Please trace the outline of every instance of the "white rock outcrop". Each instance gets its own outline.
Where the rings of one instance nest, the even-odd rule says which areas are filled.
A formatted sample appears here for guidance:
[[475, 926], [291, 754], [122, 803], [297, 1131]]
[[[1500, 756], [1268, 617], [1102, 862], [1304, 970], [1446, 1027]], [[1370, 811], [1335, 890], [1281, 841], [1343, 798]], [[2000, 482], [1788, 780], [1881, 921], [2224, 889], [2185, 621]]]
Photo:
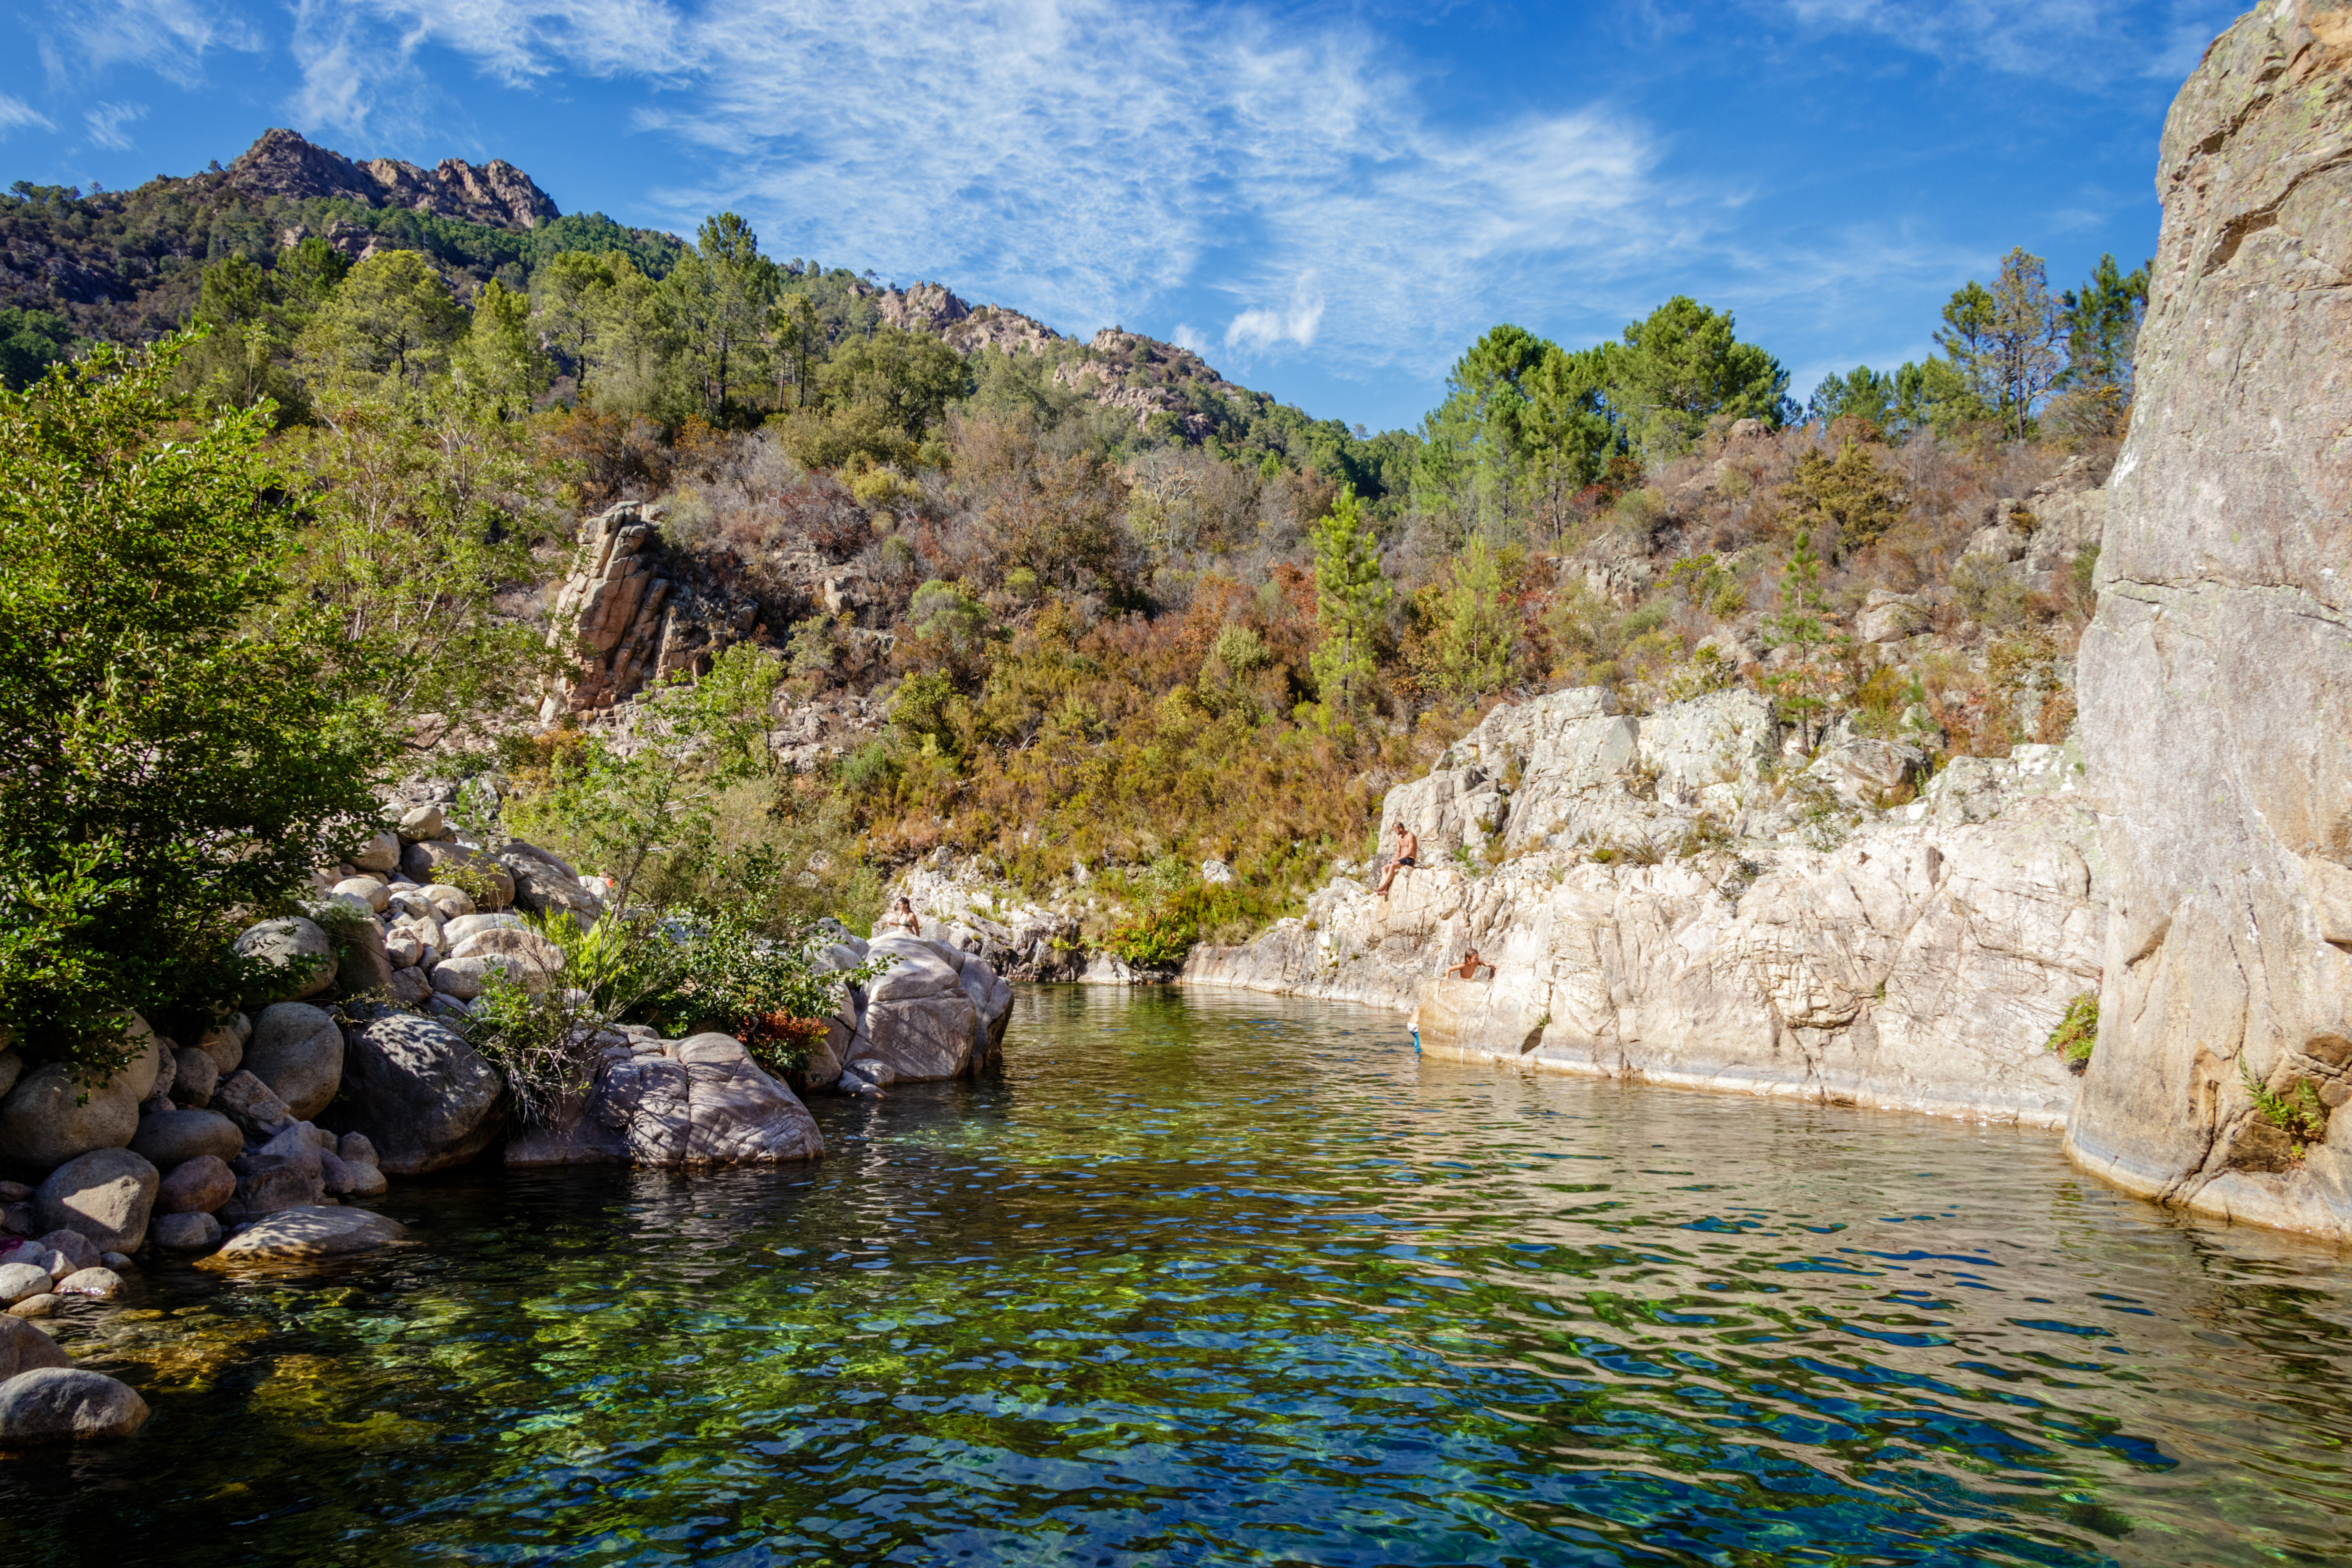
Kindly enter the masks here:
[[[1418, 1008], [1423, 1046], [1431, 1055], [2060, 1127], [2078, 1081], [2046, 1045], [2071, 1000], [2098, 986], [2103, 921], [2097, 825], [2070, 752], [2052, 746], [1966, 771], [1901, 805], [1853, 804], [1822, 785], [1815, 768], [1780, 770], [1782, 735], [1764, 700], [1742, 690], [1717, 693], [1640, 717], [1618, 713], [1605, 692], [1588, 688], [1497, 709], [1427, 776], [1390, 792], [1382, 826], [1402, 819], [1419, 834], [1421, 867], [1401, 870], [1387, 899], [1346, 876], [1312, 896], [1307, 911], [1244, 947], [1196, 949], [1183, 979]], [[1443, 974], [1474, 947], [1486, 965], [1469, 979]]]

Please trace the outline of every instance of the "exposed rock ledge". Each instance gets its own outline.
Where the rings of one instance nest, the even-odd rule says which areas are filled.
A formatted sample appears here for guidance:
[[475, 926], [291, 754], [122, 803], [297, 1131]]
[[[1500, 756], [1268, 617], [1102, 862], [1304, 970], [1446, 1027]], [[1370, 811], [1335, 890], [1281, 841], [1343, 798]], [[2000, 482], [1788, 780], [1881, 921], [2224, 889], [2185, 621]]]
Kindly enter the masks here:
[[[1864, 803], [1871, 773], [1901, 760], [1883, 742], [1853, 740], [1780, 772], [1783, 737], [1761, 698], [1725, 692], [1636, 718], [1613, 713], [1605, 692], [1577, 689], [1496, 710], [1428, 776], [1391, 792], [1384, 821], [1403, 814], [1421, 832], [1423, 868], [1402, 871], [1387, 900], [1344, 875], [1311, 898], [1307, 917], [1285, 921], [1245, 947], [1197, 949], [1183, 981], [1419, 1008], [1423, 1050], [1439, 1057], [2061, 1128], [2078, 1082], [2046, 1044], [2072, 998], [2098, 987], [2104, 919], [2096, 822], [2071, 748], [2021, 747], [2009, 762], [1956, 761], [1914, 802], [1885, 812]], [[1493, 966], [1472, 980], [1440, 977], [1471, 945]]]

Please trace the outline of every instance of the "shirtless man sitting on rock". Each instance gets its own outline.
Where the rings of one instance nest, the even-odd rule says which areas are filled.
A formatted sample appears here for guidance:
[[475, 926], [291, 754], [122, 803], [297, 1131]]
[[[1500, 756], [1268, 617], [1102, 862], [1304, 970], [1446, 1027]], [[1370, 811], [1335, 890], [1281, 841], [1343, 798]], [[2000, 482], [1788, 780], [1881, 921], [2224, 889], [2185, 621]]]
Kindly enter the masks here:
[[1375, 892], [1377, 897], [1388, 897], [1391, 886], [1400, 868], [1417, 866], [1418, 837], [1400, 819], [1392, 826], [1397, 840], [1395, 857], [1391, 859]]

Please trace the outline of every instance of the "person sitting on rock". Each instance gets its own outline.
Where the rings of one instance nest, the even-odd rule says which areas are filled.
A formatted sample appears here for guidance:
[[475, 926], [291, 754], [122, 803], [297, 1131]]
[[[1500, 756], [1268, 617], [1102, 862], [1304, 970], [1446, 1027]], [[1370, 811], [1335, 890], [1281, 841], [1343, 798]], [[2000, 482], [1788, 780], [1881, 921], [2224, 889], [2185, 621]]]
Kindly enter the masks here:
[[881, 931], [903, 931], [911, 935], [920, 935], [920, 919], [913, 909], [909, 899], [902, 895], [898, 898], [878, 924]]
[[1475, 948], [1472, 947], [1467, 949], [1460, 963], [1445, 971], [1446, 975], [1466, 980], [1477, 978], [1477, 970], [1486, 966]]
[[1391, 883], [1401, 868], [1417, 867], [1417, 837], [1400, 818], [1392, 826], [1396, 839], [1396, 855], [1391, 861], [1375, 892], [1376, 896], [1384, 898], [1388, 896]]

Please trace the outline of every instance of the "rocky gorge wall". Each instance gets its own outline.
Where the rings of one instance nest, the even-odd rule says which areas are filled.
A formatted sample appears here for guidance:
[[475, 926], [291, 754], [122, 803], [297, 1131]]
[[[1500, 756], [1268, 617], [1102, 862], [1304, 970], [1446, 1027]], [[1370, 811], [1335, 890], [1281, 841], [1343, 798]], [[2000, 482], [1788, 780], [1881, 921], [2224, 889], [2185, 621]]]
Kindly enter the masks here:
[[[1426, 777], [1391, 791], [1383, 817], [1416, 827], [1423, 865], [1401, 871], [1386, 900], [1354, 874], [1337, 878], [1297, 917], [1243, 947], [1196, 949], [1182, 980], [1418, 1008], [1422, 1043], [1432, 1056], [2056, 1126], [2068, 1115], [2077, 1079], [2046, 1043], [2074, 997], [2097, 988], [2104, 900], [2096, 816], [2071, 747], [2020, 746], [2011, 759], [1956, 761], [1916, 800], [1887, 810], [1874, 805], [1919, 767], [1918, 754], [1887, 742], [1846, 738], [1803, 761], [1760, 696], [1726, 691], [1637, 717], [1617, 713], [1607, 691], [1586, 688], [1496, 710]], [[1486, 965], [1470, 979], [1442, 974], [1473, 947]]]
[[2080, 648], [2082, 735], [2094, 773], [2112, 806], [2105, 835], [2113, 873], [2100, 1038], [2068, 1140], [2077, 1161], [2129, 1190], [2206, 1212], [2352, 1239], [2352, 1118], [2329, 1116], [2324, 1136], [2291, 1132], [2258, 1109], [2251, 1087], [2335, 1109], [2352, 1098], [2352, 6], [2281, 0], [2248, 15], [2211, 47], [2175, 103], [2164, 133], [2158, 184], [2165, 207], [2128, 441], [2115, 470], [2097, 615]]

